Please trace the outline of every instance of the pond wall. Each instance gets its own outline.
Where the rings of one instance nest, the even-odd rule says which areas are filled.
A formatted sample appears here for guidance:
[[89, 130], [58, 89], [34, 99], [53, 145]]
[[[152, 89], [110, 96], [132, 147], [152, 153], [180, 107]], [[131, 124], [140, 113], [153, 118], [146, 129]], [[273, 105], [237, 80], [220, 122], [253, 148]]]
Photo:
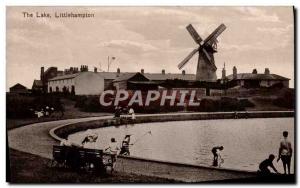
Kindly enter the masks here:
[[[265, 118], [294, 117], [294, 111], [257, 111], [253, 112], [226, 112], [204, 113], [174, 113], [158, 114], [136, 115], [136, 119], [135, 124], [143, 123], [156, 122], [176, 121], [195, 120], [221, 119], [232, 119], [237, 118], [241, 119], [254, 118]], [[126, 118], [129, 119], [129, 116], [122, 116], [124, 120], [121, 120], [121, 124], [119, 125], [117, 123], [112, 116], [104, 116], [103, 119], [85, 122], [76, 123], [58, 127], [50, 131], [50, 134], [52, 131], [52, 136], [56, 139], [60, 140], [60, 138], [66, 138], [70, 134], [88, 129], [93, 129], [110, 126], [116, 126], [120, 126], [127, 123]]]

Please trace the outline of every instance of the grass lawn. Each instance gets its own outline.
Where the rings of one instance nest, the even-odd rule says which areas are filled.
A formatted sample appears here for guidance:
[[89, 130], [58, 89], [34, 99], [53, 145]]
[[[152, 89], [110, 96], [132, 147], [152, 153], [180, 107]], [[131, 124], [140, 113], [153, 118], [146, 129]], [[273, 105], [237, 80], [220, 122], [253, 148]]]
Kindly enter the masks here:
[[62, 101], [65, 105], [65, 110], [64, 115], [62, 118], [60, 113], [55, 114], [51, 117], [32, 118], [20, 119], [6, 119], [6, 125], [8, 130], [15, 128], [16, 128], [29, 124], [43, 122], [59, 120], [66, 119], [82, 118], [87, 117], [103, 116], [108, 115], [112, 115], [111, 113], [93, 112], [83, 112], [79, 110], [80, 109], [74, 107], [75, 103], [76, 102], [66, 99], [62, 99]]
[[11, 177], [10, 182], [13, 183], [170, 183], [175, 181], [166, 179], [139, 175], [129, 174], [120, 173], [116, 172], [112, 175], [100, 175], [74, 172], [70, 169], [52, 168], [47, 167], [47, 162], [49, 162], [49, 159], [42, 158], [38, 156], [10, 149], [9, 151], [10, 157], [10, 171]]

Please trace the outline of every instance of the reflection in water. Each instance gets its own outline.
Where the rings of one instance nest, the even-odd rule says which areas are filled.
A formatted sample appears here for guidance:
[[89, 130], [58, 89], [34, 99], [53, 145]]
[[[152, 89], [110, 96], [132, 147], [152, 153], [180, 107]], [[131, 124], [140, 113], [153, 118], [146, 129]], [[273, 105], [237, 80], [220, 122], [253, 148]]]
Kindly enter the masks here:
[[[183, 121], [139, 124], [134, 126], [107, 127], [93, 130], [99, 135], [96, 145], [97, 148], [101, 149], [107, 146], [111, 137], [115, 137], [120, 144], [126, 135], [131, 135], [131, 142], [136, 144], [130, 146], [130, 155], [139, 157], [200, 165], [211, 166], [213, 157], [211, 150], [214, 146], [225, 146], [221, 154], [224, 161], [221, 167], [228, 168], [250, 170], [256, 171], [260, 162], [268, 157], [272, 153], [277, 156], [280, 140], [282, 137], [282, 132], [286, 130], [289, 132], [289, 137], [294, 148], [294, 118], [267, 118], [265, 119], [246, 119], [211, 120], [191, 121]], [[74, 141], [79, 140], [83, 132], [78, 132], [68, 138]], [[282, 173], [283, 169], [281, 162], [274, 162], [275, 167]], [[138, 142], [134, 142], [150, 130], [153, 133], [142, 137]], [[294, 164], [292, 161], [292, 168]]]

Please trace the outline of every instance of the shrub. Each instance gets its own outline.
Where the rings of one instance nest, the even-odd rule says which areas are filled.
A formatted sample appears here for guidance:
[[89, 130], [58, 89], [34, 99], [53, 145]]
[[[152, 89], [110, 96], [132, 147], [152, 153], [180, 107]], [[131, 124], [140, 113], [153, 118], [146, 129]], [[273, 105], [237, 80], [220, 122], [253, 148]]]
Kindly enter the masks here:
[[255, 106], [254, 103], [250, 102], [246, 97], [245, 99], [241, 99], [239, 100], [239, 104], [240, 108], [254, 107]]
[[32, 108], [33, 98], [19, 95], [7, 95], [6, 104], [6, 108], [7, 118], [26, 118], [33, 117], [34, 113], [30, 110]]
[[274, 98], [273, 104], [277, 106], [286, 108], [290, 109], [294, 109], [295, 107], [295, 95], [293, 90], [286, 90], [281, 93], [281, 96], [280, 96], [275, 99]]
[[7, 94], [6, 104], [7, 116], [9, 118], [25, 118], [36, 117], [34, 113], [34, 112], [42, 109], [46, 110], [45, 109], [46, 106], [50, 107], [54, 107], [54, 109], [59, 111], [64, 110], [64, 107], [59, 97], [57, 96], [47, 95], [33, 96], [29, 96], [17, 95]]
[[239, 104], [239, 102], [237, 98], [222, 97], [219, 102], [219, 111], [237, 111], [244, 110]]
[[87, 100], [87, 96], [75, 96], [73, 100], [75, 100], [75, 107], [78, 108], [83, 108], [85, 104], [85, 103]]
[[202, 112], [214, 112], [218, 111], [219, 107], [219, 105], [218, 101], [210, 99], [202, 99], [200, 102], [199, 111]]

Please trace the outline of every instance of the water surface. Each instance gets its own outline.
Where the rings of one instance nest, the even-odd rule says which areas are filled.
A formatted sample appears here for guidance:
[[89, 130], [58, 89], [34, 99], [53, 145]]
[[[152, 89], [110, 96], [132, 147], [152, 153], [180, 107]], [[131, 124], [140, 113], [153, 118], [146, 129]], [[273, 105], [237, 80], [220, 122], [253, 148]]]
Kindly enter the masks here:
[[[132, 134], [132, 143], [136, 142], [130, 149], [131, 155], [134, 156], [152, 159], [200, 165], [211, 166], [212, 162], [212, 155], [211, 151], [212, 147], [223, 145], [224, 149], [221, 155], [224, 159], [224, 163], [220, 167], [245, 170], [252, 170], [256, 171], [260, 162], [265, 159], [272, 153], [277, 157], [279, 144], [282, 137], [282, 132], [286, 130], [289, 132], [289, 137], [294, 148], [294, 118], [266, 118], [262, 119], [235, 119], [213, 120], [180, 121], [168, 122], [148, 123], [115, 127], [110, 127], [95, 129], [94, 130], [99, 136], [99, 137], [94, 147], [101, 149], [106, 148], [112, 136], [120, 143], [126, 134]], [[79, 132], [69, 136], [69, 139], [75, 142], [80, 142], [85, 132]], [[281, 160], [278, 164], [274, 159], [274, 165], [279, 171], [283, 172]], [[146, 133], [151, 130], [151, 134]]]

